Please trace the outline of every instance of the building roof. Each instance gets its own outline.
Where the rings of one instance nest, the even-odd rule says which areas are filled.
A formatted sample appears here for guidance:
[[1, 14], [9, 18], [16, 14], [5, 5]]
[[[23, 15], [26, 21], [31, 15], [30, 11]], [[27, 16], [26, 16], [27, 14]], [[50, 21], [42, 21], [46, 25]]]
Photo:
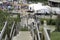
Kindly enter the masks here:
[[43, 6], [41, 5], [43, 4], [32, 4], [28, 6], [32, 8], [35, 10], [47, 9], [49, 9], [51, 7], [47, 5]]
[[37, 3], [39, 4], [30, 4], [29, 7], [34, 8], [32, 9], [37, 10], [41, 9], [42, 3]]
[[60, 4], [60, 0], [50, 0], [48, 1], [59, 2]]
[[48, 12], [49, 13], [51, 8], [49, 8], [51, 7], [47, 5], [43, 6], [43, 5], [39, 3], [40, 4], [32, 4], [28, 6], [32, 8], [30, 9], [33, 9], [36, 13], [38, 11], [42, 13], [43, 11], [43, 13]]

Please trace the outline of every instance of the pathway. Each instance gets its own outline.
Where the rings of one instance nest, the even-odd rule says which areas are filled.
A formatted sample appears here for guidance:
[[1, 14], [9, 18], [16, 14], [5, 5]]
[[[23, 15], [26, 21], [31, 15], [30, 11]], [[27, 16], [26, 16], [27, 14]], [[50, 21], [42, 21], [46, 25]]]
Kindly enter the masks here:
[[11, 40], [32, 40], [32, 37], [29, 31], [20, 31], [22, 32], [18, 32], [20, 33]]

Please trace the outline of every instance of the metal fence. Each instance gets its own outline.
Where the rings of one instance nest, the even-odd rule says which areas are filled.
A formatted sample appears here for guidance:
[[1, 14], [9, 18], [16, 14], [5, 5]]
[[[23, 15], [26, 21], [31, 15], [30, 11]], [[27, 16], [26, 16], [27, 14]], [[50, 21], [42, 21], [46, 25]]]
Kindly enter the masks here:
[[[7, 30], [5, 29], [9, 26], [7, 26], [8, 22], [6, 21], [4, 26], [0, 34], [0, 40], [12, 40], [12, 38], [15, 34], [17, 25], [16, 27], [15, 24], [15, 20], [13, 23], [9, 34], [6, 33], [6, 35], [5, 33]], [[5, 36], [3, 39], [4, 33], [5, 34]]]
[[44, 27], [43, 33], [44, 31], [44, 36], [45, 40], [50, 40], [50, 37], [48, 33], [47, 28]]
[[30, 28], [31, 26], [31, 32], [33, 39], [34, 40], [41, 40], [40, 35], [39, 28], [38, 30], [37, 23], [35, 23], [35, 26], [31, 25]]

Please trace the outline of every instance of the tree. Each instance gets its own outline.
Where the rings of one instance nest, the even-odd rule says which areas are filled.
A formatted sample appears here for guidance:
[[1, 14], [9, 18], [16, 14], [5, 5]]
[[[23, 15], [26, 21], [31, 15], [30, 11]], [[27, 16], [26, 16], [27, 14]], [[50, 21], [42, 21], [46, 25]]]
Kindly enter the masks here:
[[8, 16], [10, 15], [5, 11], [0, 10], [0, 29], [1, 31], [4, 25], [5, 20], [6, 21]]
[[0, 23], [4, 21], [6, 21], [8, 14], [7, 12], [2, 12], [4, 11], [0, 10]]

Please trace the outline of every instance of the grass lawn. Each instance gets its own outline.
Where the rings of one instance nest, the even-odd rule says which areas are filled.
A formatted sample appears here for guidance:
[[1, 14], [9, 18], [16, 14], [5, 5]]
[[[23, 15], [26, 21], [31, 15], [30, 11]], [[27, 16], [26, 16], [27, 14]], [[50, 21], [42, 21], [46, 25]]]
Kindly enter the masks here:
[[51, 40], [60, 40], [60, 32], [52, 32], [51, 35]]

